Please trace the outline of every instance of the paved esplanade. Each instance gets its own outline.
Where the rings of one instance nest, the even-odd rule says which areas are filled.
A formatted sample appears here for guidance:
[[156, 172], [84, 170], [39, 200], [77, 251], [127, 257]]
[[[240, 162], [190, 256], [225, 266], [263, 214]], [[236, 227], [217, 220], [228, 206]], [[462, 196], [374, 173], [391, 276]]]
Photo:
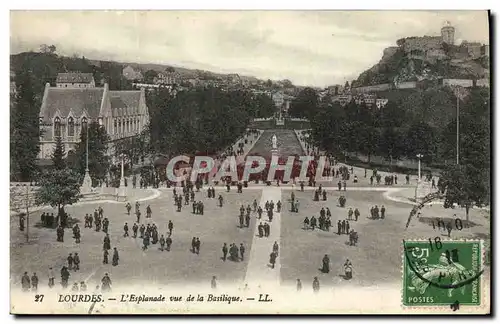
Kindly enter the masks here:
[[[263, 210], [262, 219], [256, 222], [245, 280], [249, 287], [279, 285], [280, 283], [280, 271], [281, 265], [280, 261], [281, 249], [281, 213], [276, 212], [276, 205], [279, 200], [282, 204], [282, 208], [286, 208], [287, 204], [283, 201], [281, 187], [263, 187], [260, 205]], [[248, 155], [252, 155], [271, 156], [272, 142], [273, 135], [277, 136], [278, 152], [279, 156], [287, 158], [292, 155], [302, 155], [303, 151], [299, 142], [293, 130], [266, 130], [259, 139]], [[261, 222], [266, 223], [268, 219], [264, 203], [273, 201], [275, 206], [273, 213], [273, 218], [272, 222], [268, 222], [270, 226], [270, 236], [260, 238], [258, 235], [258, 226]], [[270, 255], [273, 250], [273, 245], [276, 241], [279, 246], [279, 250], [274, 269], [271, 268], [270, 262]]]
[[252, 241], [252, 247], [250, 252], [245, 281], [250, 287], [263, 286], [276, 285], [280, 285], [280, 268], [279, 253], [273, 270], [269, 262], [274, 242], [277, 242], [281, 249], [280, 239], [281, 235], [280, 227], [281, 223], [280, 213], [277, 213], [275, 208], [272, 222], [268, 222], [271, 228], [269, 237], [265, 237], [260, 238], [258, 235], [258, 227], [260, 223], [265, 224], [268, 219], [265, 209], [265, 205], [266, 201], [273, 201], [275, 205], [281, 198], [281, 189], [277, 187], [267, 187], [262, 190], [262, 194], [260, 202], [260, 206], [264, 210], [261, 220], [257, 220], [255, 224], [255, 229]]

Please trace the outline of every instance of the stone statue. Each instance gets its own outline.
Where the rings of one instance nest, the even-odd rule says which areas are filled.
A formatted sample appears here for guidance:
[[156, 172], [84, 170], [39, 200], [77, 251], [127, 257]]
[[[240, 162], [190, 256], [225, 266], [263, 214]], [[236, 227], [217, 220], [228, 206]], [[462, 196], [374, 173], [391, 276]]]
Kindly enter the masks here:
[[272, 138], [272, 147], [273, 149], [277, 149], [277, 138], [275, 134], [274, 134]]

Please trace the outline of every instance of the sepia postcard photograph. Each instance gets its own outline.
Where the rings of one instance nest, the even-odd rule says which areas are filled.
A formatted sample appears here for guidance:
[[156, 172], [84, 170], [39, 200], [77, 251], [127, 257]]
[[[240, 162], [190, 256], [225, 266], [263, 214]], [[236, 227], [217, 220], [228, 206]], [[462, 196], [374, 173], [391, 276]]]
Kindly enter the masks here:
[[485, 10], [363, 10], [246, 11], [242, 10], [10, 10], [10, 170], [9, 232], [10, 246], [10, 313], [17, 315], [140, 315], [251, 314], [408, 315], [487, 315], [491, 313], [492, 155], [490, 48], [491, 11]]

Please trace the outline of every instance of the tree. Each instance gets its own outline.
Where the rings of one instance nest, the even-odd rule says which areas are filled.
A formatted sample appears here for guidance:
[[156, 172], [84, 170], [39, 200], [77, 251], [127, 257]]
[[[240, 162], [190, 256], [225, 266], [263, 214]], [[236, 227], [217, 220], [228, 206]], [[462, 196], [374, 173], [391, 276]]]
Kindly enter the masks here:
[[169, 66], [164, 70], [169, 73], [173, 73], [175, 72], [175, 68], [170, 66]]
[[[88, 132], [89, 139], [88, 144], [88, 166], [90, 175], [94, 182], [93, 186], [97, 185], [99, 180], [104, 181], [109, 170], [110, 162], [108, 155], [108, 148], [107, 146], [110, 139], [105, 129], [96, 122], [92, 122], [86, 127], [89, 127]], [[83, 129], [80, 135], [80, 141], [77, 146], [75, 153], [77, 162], [75, 171], [83, 177], [86, 169], [87, 148], [86, 144], [87, 140], [87, 132]]]
[[363, 126], [362, 124], [354, 129], [357, 129], [358, 145], [358, 150], [363, 153], [367, 155], [368, 159], [368, 163], [370, 163], [372, 155], [377, 151], [379, 140], [380, 142], [380, 132], [378, 128], [371, 126]]
[[198, 88], [180, 92], [174, 97], [167, 90], [161, 89], [147, 94], [147, 103], [150, 110], [150, 144], [154, 151], [168, 155], [187, 154], [194, 154], [198, 152], [204, 152], [213, 153], [224, 149], [233, 143], [235, 137], [242, 135], [246, 130], [252, 116], [260, 107], [256, 107], [252, 95], [245, 91], [225, 91], [215, 88]]
[[65, 155], [65, 149], [64, 145], [60, 136], [59, 135], [56, 139], [56, 144], [54, 150], [52, 154], [52, 159], [53, 165], [56, 170], [60, 170], [65, 168], [66, 166]]
[[466, 208], [466, 219], [469, 220], [469, 211], [474, 205], [480, 207], [489, 204], [490, 197], [489, 180], [482, 173], [486, 170], [475, 170], [474, 168], [467, 165], [462, 165], [450, 164], [442, 174], [438, 185], [440, 190], [445, 193], [445, 197], [444, 208], [453, 208], [455, 204]]
[[144, 74], [144, 81], [147, 83], [153, 83], [155, 78], [158, 76], [158, 72], [154, 70], [147, 70]]
[[424, 122], [418, 122], [411, 124], [407, 131], [405, 142], [406, 144], [406, 156], [410, 158], [414, 158], [418, 153], [423, 155], [422, 161], [428, 163], [432, 162], [436, 155], [436, 148], [437, 138], [435, 129], [426, 123]]
[[380, 139], [378, 151], [387, 159], [396, 159], [396, 160], [400, 158], [402, 153], [401, 140], [402, 136], [400, 132], [396, 128], [392, 127], [387, 127], [383, 129]]
[[303, 118], [307, 118], [312, 119], [318, 110], [319, 102], [318, 96], [315, 90], [311, 88], [306, 88], [299, 92], [296, 98], [292, 102], [289, 111], [290, 116], [294, 117]]
[[64, 209], [65, 205], [70, 205], [78, 201], [80, 193], [80, 180], [78, 175], [73, 171], [69, 169], [61, 169], [59, 170], [53, 170], [45, 173], [41, 178], [39, 183], [40, 187], [36, 193], [35, 200], [38, 205], [49, 205], [54, 208], [57, 207], [61, 222], [63, 221]]
[[11, 177], [17, 181], [31, 181], [37, 170], [36, 161], [39, 150], [39, 139], [40, 135], [38, 113], [38, 108], [32, 74], [28, 67], [24, 66], [22, 70], [17, 73], [15, 78], [17, 91], [11, 117], [10, 132], [11, 130], [10, 144], [11, 166]]

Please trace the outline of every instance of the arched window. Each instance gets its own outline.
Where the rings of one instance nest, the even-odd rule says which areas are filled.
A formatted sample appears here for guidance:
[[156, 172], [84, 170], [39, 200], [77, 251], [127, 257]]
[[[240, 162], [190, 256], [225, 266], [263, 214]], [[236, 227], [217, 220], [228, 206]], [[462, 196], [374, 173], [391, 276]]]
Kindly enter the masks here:
[[74, 119], [71, 117], [69, 117], [68, 120], [68, 131], [67, 129], [68, 136], [74, 136], [75, 134], [75, 126]]
[[81, 130], [82, 132], [86, 132], [87, 130], [88, 125], [88, 121], [86, 117], [83, 117], [81, 123]]
[[116, 134], [118, 132], [117, 125], [117, 121], [118, 120], [114, 119], [114, 123], [113, 134]]
[[128, 119], [127, 118], [126, 125], [126, 131], [127, 133], [130, 132], [130, 123]]
[[54, 137], [56, 138], [61, 136], [61, 122], [59, 117], [56, 117], [54, 120]]

